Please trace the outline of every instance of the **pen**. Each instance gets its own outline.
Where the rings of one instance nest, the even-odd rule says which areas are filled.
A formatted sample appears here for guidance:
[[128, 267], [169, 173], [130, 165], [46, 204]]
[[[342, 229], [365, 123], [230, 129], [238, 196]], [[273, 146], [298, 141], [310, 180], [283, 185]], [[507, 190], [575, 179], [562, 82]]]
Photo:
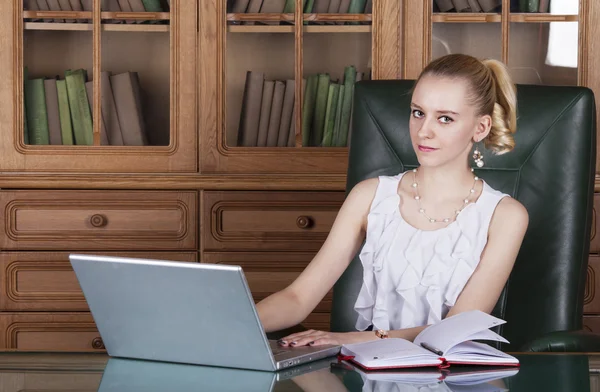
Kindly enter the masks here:
[[426, 349], [440, 356], [444, 355], [442, 351], [431, 346], [426, 343], [422, 342], [421, 341], [421, 346]]

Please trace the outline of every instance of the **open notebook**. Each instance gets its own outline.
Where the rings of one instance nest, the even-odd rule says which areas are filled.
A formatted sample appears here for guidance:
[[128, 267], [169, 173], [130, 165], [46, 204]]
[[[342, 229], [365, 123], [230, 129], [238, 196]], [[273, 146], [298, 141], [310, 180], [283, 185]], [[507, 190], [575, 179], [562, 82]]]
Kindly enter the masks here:
[[434, 366], [444, 368], [454, 364], [510, 366], [519, 366], [519, 361], [514, 357], [488, 345], [473, 340], [487, 340], [504, 342], [509, 343], [506, 339], [488, 329], [504, 323], [505, 321], [478, 310], [473, 310], [449, 317], [424, 329], [412, 342], [398, 338], [391, 338], [346, 345], [341, 348], [341, 357], [369, 370]]

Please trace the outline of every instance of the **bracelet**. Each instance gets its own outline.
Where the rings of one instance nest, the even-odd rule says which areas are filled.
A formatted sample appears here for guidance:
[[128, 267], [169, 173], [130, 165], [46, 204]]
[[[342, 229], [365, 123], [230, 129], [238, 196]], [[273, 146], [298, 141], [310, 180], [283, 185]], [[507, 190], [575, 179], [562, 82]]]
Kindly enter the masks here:
[[375, 333], [376, 336], [381, 339], [385, 339], [389, 337], [389, 335], [388, 331], [380, 329], [378, 330], [376, 330]]

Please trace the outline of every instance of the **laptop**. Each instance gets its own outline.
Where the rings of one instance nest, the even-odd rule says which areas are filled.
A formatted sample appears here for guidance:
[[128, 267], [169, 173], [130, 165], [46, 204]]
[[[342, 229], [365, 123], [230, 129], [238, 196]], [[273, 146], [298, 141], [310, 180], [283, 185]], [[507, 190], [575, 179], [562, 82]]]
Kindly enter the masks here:
[[118, 257], [71, 254], [69, 258], [108, 354], [114, 357], [269, 371], [274, 371], [337, 355], [342, 346], [333, 345], [294, 347], [279, 347], [275, 341], [268, 340], [260, 322], [251, 293], [241, 267], [237, 266]]

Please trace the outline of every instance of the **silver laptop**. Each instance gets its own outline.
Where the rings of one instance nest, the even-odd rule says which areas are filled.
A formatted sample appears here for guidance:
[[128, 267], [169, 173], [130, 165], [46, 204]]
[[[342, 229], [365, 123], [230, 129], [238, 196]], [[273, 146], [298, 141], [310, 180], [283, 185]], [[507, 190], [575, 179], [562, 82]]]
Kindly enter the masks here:
[[341, 347], [336, 345], [310, 347], [284, 348], [267, 339], [257, 314], [253, 299], [241, 267], [236, 266], [116, 257], [71, 254], [69, 258], [102, 339], [109, 355], [115, 357], [270, 371], [274, 371], [339, 354]]

